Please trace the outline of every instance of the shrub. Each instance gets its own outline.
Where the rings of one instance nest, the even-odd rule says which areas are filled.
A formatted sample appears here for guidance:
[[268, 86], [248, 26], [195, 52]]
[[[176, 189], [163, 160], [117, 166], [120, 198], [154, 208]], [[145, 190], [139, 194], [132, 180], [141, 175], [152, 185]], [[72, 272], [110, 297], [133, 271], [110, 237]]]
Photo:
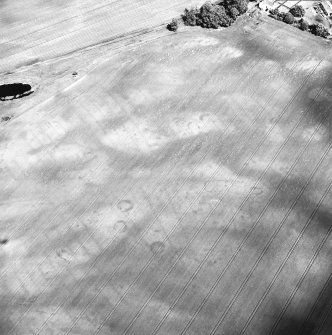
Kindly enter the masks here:
[[291, 8], [289, 12], [295, 17], [303, 17], [305, 15], [305, 11], [303, 7], [299, 5], [295, 5], [295, 6]]
[[308, 31], [309, 29], [309, 25], [305, 20], [301, 19], [299, 22], [299, 29], [303, 30], [304, 31]]
[[226, 27], [230, 25], [233, 21], [227, 14], [225, 8], [222, 6], [218, 5], [214, 5], [210, 2], [206, 2], [201, 8], [200, 10], [200, 14], [201, 26], [205, 28], [213, 28], [215, 29], [222, 26]]
[[295, 20], [293, 15], [290, 13], [286, 13], [283, 18], [283, 21], [288, 24], [293, 24]]
[[278, 9], [271, 9], [270, 12], [270, 16], [277, 20], [282, 21], [284, 20], [285, 14], [286, 13], [281, 12], [280, 13]]
[[321, 24], [314, 24], [309, 27], [310, 28], [310, 32], [314, 34], [315, 35], [326, 38], [329, 34], [328, 30]]
[[178, 20], [174, 18], [173, 18], [171, 22], [171, 23], [168, 24], [167, 27], [168, 30], [175, 32], [178, 30]]
[[183, 14], [182, 17], [184, 24], [188, 26], [194, 26], [198, 25], [197, 22], [197, 17], [199, 14], [199, 10], [196, 8], [191, 8], [190, 10], [186, 9], [185, 8], [184, 15]]
[[269, 12], [270, 16], [276, 19], [277, 19], [277, 18], [279, 14], [279, 10], [277, 9], [271, 9]]

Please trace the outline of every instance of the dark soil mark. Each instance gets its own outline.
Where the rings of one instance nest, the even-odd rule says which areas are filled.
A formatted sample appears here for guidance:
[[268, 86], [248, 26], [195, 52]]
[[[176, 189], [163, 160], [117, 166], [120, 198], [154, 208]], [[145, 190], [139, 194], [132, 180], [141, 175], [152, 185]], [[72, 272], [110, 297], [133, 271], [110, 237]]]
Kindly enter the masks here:
[[31, 91], [31, 86], [28, 84], [16, 83], [12, 83], [14, 84], [8, 84], [0, 85], [0, 100], [2, 101], [18, 99], [29, 95], [33, 93], [33, 91]]
[[129, 200], [123, 200], [119, 202], [117, 206], [121, 212], [126, 212], [130, 211], [133, 207], [133, 205], [131, 201]]
[[6, 238], [2, 238], [4, 239], [0, 239], [0, 245], [4, 245], [8, 243], [9, 240]]
[[12, 120], [10, 119], [14, 116], [4, 116], [1, 118], [1, 122], [8, 122], [10, 120]]

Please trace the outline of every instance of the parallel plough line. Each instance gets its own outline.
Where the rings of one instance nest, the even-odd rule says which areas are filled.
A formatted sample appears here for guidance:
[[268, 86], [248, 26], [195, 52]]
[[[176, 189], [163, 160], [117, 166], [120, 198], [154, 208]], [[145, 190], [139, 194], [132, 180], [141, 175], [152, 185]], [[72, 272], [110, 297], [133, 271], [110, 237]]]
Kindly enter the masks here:
[[293, 202], [291, 206], [274, 232], [266, 245], [254, 264], [250, 271], [245, 278], [241, 285], [224, 311], [216, 324], [210, 334], [210, 335], [214, 335], [217, 331], [220, 326], [228, 313], [236, 302], [237, 299], [247, 283], [255, 270], [258, 266], [260, 262], [263, 258], [265, 256], [266, 252], [281, 229], [300, 198], [303, 194], [306, 188], [310, 183], [318, 169], [325, 159], [329, 152], [332, 146], [331, 143], [326, 149], [324, 153], [313, 171], [301, 189], [300, 192]]
[[[163, 23], [150, 28], [143, 28], [139, 30], [137, 31], [141, 32], [141, 35], [145, 35], [156, 29], [164, 27], [168, 23], [166, 22]], [[119, 34], [114, 37], [110, 38], [110, 42], [105, 42], [101, 41], [101, 43], [95, 44], [94, 43], [93, 47], [107, 44], [112, 43], [114, 39], [128, 36], [130, 38], [133, 33], [132, 31], [127, 34]], [[15, 55], [22, 53], [26, 53], [27, 50], [30, 50], [35, 48], [36, 47], [44, 45], [49, 44], [50, 40], [42, 42], [38, 43], [37, 43], [32, 46], [28, 48], [25, 48], [24, 51], [16, 53]], [[81, 31], [81, 28], [80, 28], [70, 32], [70, 34], [76, 33]], [[63, 36], [58, 36], [60, 37], [54, 38], [51, 41], [60, 40], [58, 39], [63, 39]], [[170, 6], [165, 8], [164, 6], [163, 10], [165, 10], [171, 9], [175, 6]], [[98, 7], [97, 9], [100, 9], [100, 8], [109, 6], [109, 4]], [[91, 48], [91, 45], [89, 45], [83, 48], [84, 49]], [[119, 4], [121, 5], [121, 9], [123, 10], [123, 4]], [[88, 12], [91, 12], [97, 10], [93, 9]], [[133, 34], [138, 34], [136, 30]], [[20, 38], [24, 37], [24, 35], [23, 35], [18, 38]], [[55, 57], [51, 59], [57, 59], [57, 57]], [[77, 49], [82, 51], [82, 48]], [[11, 40], [15, 42], [16, 39]], [[62, 21], [66, 21], [68, 20], [66, 19]], [[48, 27], [46, 27], [42, 29], [46, 29]], [[77, 17], [78, 16], [74, 16], [73, 18]], [[59, 23], [55, 23], [55, 25], [57, 24]], [[68, 19], [69, 21], [71, 18]], [[73, 52], [68, 52], [71, 53]]]
[[324, 285], [313, 305], [305, 320], [302, 321], [302, 325], [297, 333], [297, 335], [305, 334], [304, 333], [306, 325], [310, 320], [312, 316], [318, 307], [320, 300], [325, 296], [326, 298], [326, 294], [332, 279], [332, 273], [330, 273], [330, 275]]
[[[169, 202], [175, 197], [176, 193], [180, 190], [182, 186], [173, 194], [173, 195], [169, 200], [168, 202]], [[143, 233], [143, 237], [142, 235], [141, 240], [144, 236], [145, 232], [149, 231], [148, 230], [152, 225], [158, 218], [156, 218], [156, 219]], [[202, 158], [196, 165], [196, 166], [206, 157], [209, 152], [207, 150], [206, 155], [205, 154]], [[185, 180], [183, 183], [183, 186], [187, 180], [193, 175], [194, 171], [185, 179]], [[57, 312], [61, 306], [60, 305], [57, 309], [50, 317], [54, 316]], [[167, 202], [160, 212], [161, 213], [167, 207], [168, 203]], [[45, 323], [49, 320], [46, 320], [43, 325], [42, 327], [43, 327], [47, 324]], [[125, 256], [125, 258], [122, 263], [125, 261], [126, 257], [130, 256], [129, 255], [129, 254]], [[234, 119], [233, 117], [232, 122]], [[138, 240], [137, 245], [139, 242]], [[236, 116], [238, 114], [237, 112]], [[122, 264], [118, 265], [121, 266], [121, 265]], [[73, 293], [71, 292], [70, 292], [71, 294]], [[195, 167], [194, 168], [195, 170]]]
[[332, 300], [327, 307], [327, 308], [324, 314], [324, 318], [320, 324], [318, 328], [313, 335], [319, 335], [323, 331], [326, 324], [330, 319], [331, 321], [332, 313]]
[[[304, 113], [282, 145], [278, 150], [259, 178], [252, 187], [249, 192], [232, 218], [223, 230], [205, 256], [192, 275], [189, 280], [176, 298], [171, 305], [166, 313], [162, 319], [158, 324], [152, 333], [152, 334], [156, 334], [158, 332], [162, 325], [183, 295], [187, 289], [201, 269], [215, 248], [226, 233], [236, 217], [249, 198], [252, 193], [263, 178], [269, 168], [278, 156], [301, 122], [305, 115]], [[175, 264], [173, 265], [159, 284], [149, 297], [141, 308], [137, 313], [123, 334], [126, 334], [132, 326], [135, 321], [139, 316], [157, 291], [161, 286], [170, 272], [174, 268]], [[205, 225], [209, 218], [212, 213], [209, 213], [207, 217], [206, 217], [201, 225]], [[304, 153], [303, 149], [298, 156], [298, 159]], [[183, 254], [185, 250], [184, 250], [176, 261], [177, 262]], [[313, 137], [313, 135], [307, 144], [308, 145]], [[194, 234], [193, 239], [195, 238], [197, 234]], [[218, 201], [217, 206], [218, 207], [220, 203]]]
[[[291, 247], [283, 261], [280, 265], [269, 285], [262, 296], [256, 304], [254, 309], [250, 315], [246, 323], [241, 331], [240, 335], [243, 335], [246, 331], [250, 323], [254, 317], [258, 310], [261, 305], [269, 293], [271, 289], [275, 283], [278, 277], [281, 272], [300, 241], [304, 234], [306, 230], [310, 225], [321, 205], [330, 191], [331, 190], [332, 182], [330, 184], [317, 204], [314, 210], [311, 214], [306, 223], [301, 230], [301, 231], [297, 238]], [[276, 324], [280, 321], [288, 306], [290, 302], [290, 300], [288, 304], [286, 303], [276, 322]], [[331, 232], [329, 230], [328, 234]]]
[[[144, 230], [143, 234], [129, 251], [126, 255], [123, 260], [116, 268], [107, 281], [102, 286], [97, 293], [89, 302], [84, 308], [75, 318], [75, 320], [72, 325], [65, 334], [69, 334], [79, 319], [85, 312], [91, 303], [95, 300], [110, 281], [126, 259], [143, 238], [145, 232]], [[314, 68], [314, 69], [306, 78], [291, 100], [283, 110], [283, 111], [279, 116], [272, 127], [271, 127], [262, 140], [252, 156], [257, 152], [259, 148], [264, 142], [266, 138], [286, 112], [287, 108], [299, 93], [305, 84], [312, 74], [317, 68], [321, 62]], [[199, 192], [196, 198], [192, 202], [189, 207], [180, 218], [170, 231], [162, 242], [167, 241], [172, 234], [183, 219], [189, 211], [193, 203], [197, 201], [204, 190], [206, 186], [204, 186]], [[156, 256], [154, 254], [143, 267], [134, 281], [126, 291], [121, 299], [116, 303], [114, 308], [111, 313], [115, 310], [116, 306], [118, 306], [121, 302], [129, 290], [140, 277], [148, 267]], [[106, 318], [98, 328], [94, 334], [98, 333], [110, 317], [106, 317]], [[255, 122], [264, 111], [264, 108], [258, 114], [253, 123]], [[224, 196], [236, 181], [236, 178], [225, 192]], [[210, 179], [219, 171], [220, 167], [213, 173]], [[155, 220], [147, 227], [147, 231], [151, 227]], [[242, 171], [245, 167], [246, 163], [245, 163], [240, 171]], [[252, 123], [248, 130], [252, 127]], [[277, 91], [282, 87], [280, 86]], [[155, 218], [158, 219], [158, 217]]]
[[[118, 201], [119, 201], [129, 193], [139, 181], [137, 181], [137, 182], [131, 185], [130, 189], [124, 192], [121, 197], [120, 196]], [[96, 198], [92, 198], [93, 202], [85, 209], [83, 213], [80, 217], [92, 206], [99, 197], [101, 195], [101, 191], [97, 196]], [[17, 228], [10, 237], [10, 238], [21, 229], [24, 227], [27, 221], [24, 221], [22, 225]], [[172, 168], [163, 174], [166, 175], [166, 176], [175, 169], [175, 167], [179, 165], [179, 162], [177, 165], [170, 167]], [[35, 236], [33, 242], [38, 239], [38, 237], [45, 233], [47, 226], [40, 234]], [[197, 144], [193, 142], [190, 146], [194, 149]], [[181, 151], [181, 152], [185, 153], [189, 149], [185, 148], [184, 147]], [[104, 165], [101, 161], [101, 164], [96, 167], [97, 169], [103, 166]], [[259, 62], [257, 62], [257, 63], [253, 65], [251, 69], [255, 67]], [[56, 219], [59, 214], [58, 214], [52, 219], [54, 220]], [[6, 272], [2, 272], [2, 276], [6, 274]], [[117, 201], [113, 207], [115, 207], [118, 203]], [[41, 260], [41, 263], [48, 257], [46, 256], [42, 262]], [[235, 118], [235, 117], [230, 121], [233, 122]], [[70, 229], [74, 224], [69, 227], [69, 229]], [[78, 219], [80, 218], [76, 218], [76, 222]], [[83, 91], [80, 95], [84, 93]], [[231, 125], [229, 123], [228, 127]], [[30, 247], [34, 246], [32, 244]], [[81, 116], [79, 116], [81, 119], [82, 120]], [[91, 172], [91, 174], [93, 173], [95, 172]], [[31, 219], [30, 217], [28, 220]]]
[[[134, 184], [133, 184], [129, 191], [128, 192], [124, 192], [123, 197], [127, 195], [126, 194], [130, 193], [129, 192], [138, 182]], [[26, 222], [22, 222], [24, 223], [19, 227], [18, 227], [14, 233], [16, 233], [20, 228], [24, 227]], [[250, 69], [250, 72], [259, 62], [258, 60]], [[82, 215], [91, 207], [90, 205], [83, 213]], [[35, 240], [42, 234], [38, 234], [40, 235], [35, 236], [35, 237], [34, 241]], [[104, 165], [101, 163], [98, 167], [98, 168]], [[96, 197], [94, 200], [93, 198], [93, 204], [97, 199]], [[83, 94], [85, 92], [81, 92], [78, 96]], [[98, 199], [101, 194], [100, 192], [98, 196], [97, 194]], [[78, 97], [76, 96], [73, 98], [75, 99]], [[100, 64], [95, 67], [97, 68]], [[233, 122], [233, 121], [234, 120], [230, 121]], [[184, 152], [186, 151], [184, 150], [183, 150]], [[115, 203], [114, 207], [116, 205]], [[78, 220], [78, 219], [79, 218], [75, 219]], [[5, 274], [5, 272], [2, 273]], [[303, 59], [302, 62], [304, 61]], [[72, 98], [71, 101], [73, 100]], [[189, 91], [191, 91], [190, 89]], [[239, 62], [240, 64], [240, 61]], [[188, 95], [188, 92], [187, 93]], [[56, 219], [56, 216], [55, 217]], [[46, 260], [46, 257], [45, 258]]]
[[[137, 181], [136, 183], [132, 184], [129, 190], [125, 192], [124, 193], [114, 205], [113, 207], [117, 205], [125, 195], [129, 193], [134, 187], [139, 182]], [[81, 217], [98, 199], [101, 194], [102, 193], [99, 193], [88, 206], [80, 216]], [[180, 163], [180, 161], [178, 164], [174, 166], [168, 171], [164, 174], [166, 178], [172, 170], [176, 168]], [[238, 113], [234, 115], [234, 116], [225, 130], [227, 130], [235, 119], [239, 113]], [[50, 255], [47, 255], [36, 267], [36, 268], [42, 264], [47, 258]], [[76, 218], [74, 223], [66, 230], [69, 230], [79, 219], [80, 218]], [[191, 146], [194, 149], [196, 147], [197, 143], [193, 142]], [[74, 252], [76, 253], [80, 248], [86, 241], [82, 243], [82, 245]], [[252, 66], [251, 71], [258, 63], [258, 62]], [[205, 156], [196, 164], [198, 165], [205, 157]], [[159, 188], [156, 188], [153, 192], [157, 190]], [[186, 151], [184, 148], [182, 151]], [[101, 167], [104, 164], [100, 164]], [[37, 238], [36, 236], [35, 241]], [[64, 267], [63, 272], [65, 269]], [[34, 272], [33, 270], [32, 273]]]
[[[121, 38], [130, 38], [133, 34], [137, 36], [138, 34], [144, 35], [150, 32], [160, 28], [165, 27], [166, 22], [152, 27], [147, 28], [143, 28], [135, 31], [129, 32], [126, 34], [118, 34], [110, 38], [108, 42], [102, 42], [92, 46], [98, 46], [102, 44], [107, 44], [111, 43], [115, 40]], [[33, 46], [24, 49], [24, 51], [13, 54], [12, 57], [18, 55], [16, 54], [24, 53], [28, 50], [30, 50], [38, 46], [44, 45], [50, 43], [50, 41], [54, 41], [59, 39], [63, 39], [63, 36], [59, 36], [59, 37], [46, 41], [34, 44]], [[42, 28], [39, 30], [32, 32], [32, 33], [36, 32], [40, 33], [41, 30], [44, 30], [59, 24], [78, 17], [77, 15], [71, 17], [55, 23], [46, 27]], [[9, 41], [11, 43], [12, 43], [27, 36], [31, 36], [31, 33], [23, 35], [22, 35]], [[110, 7], [110, 3], [96, 8], [92, 9], [86, 13], [92, 12], [105, 7]], [[70, 34], [76, 33], [81, 31], [81, 28], [70, 31]], [[123, 2], [121, 5], [121, 1], [118, 1], [120, 6], [123, 11]], [[90, 44], [83, 49], [91, 48]], [[175, 6], [170, 6], [165, 9], [170, 9]], [[59, 57], [55, 57], [51, 59], [56, 59]]]
[[[219, 276], [210, 289], [208, 293], [204, 298], [192, 317], [186, 325], [185, 329], [181, 333], [181, 335], [184, 335], [187, 331], [196, 318], [199, 313], [207, 302], [210, 297], [220, 282], [222, 278], [241, 250], [259, 222], [262, 217], [277, 194], [278, 191], [290, 174], [295, 166], [295, 164], [288, 172], [285, 178], [281, 182], [276, 190], [270, 198], [268, 202], [263, 209], [258, 218], [254, 224], [241, 242], [239, 246], [236, 251], [228, 262]], [[226, 314], [222, 317], [223, 319], [230, 308], [226, 308], [223, 314]], [[319, 96], [323, 89], [323, 88], [316, 94], [315, 99]], [[315, 134], [320, 126], [320, 125], [318, 125], [315, 130]], [[306, 147], [308, 146], [310, 142], [306, 142]], [[211, 334], [217, 329], [216, 326]], [[301, 151], [302, 155], [305, 149]], [[236, 299], [236, 297], [233, 302], [232, 305], [233, 305]], [[313, 136], [311, 136], [310, 141], [312, 140]], [[249, 281], [250, 276], [248, 276]], [[304, 192], [304, 189], [301, 190]], [[297, 160], [300, 158], [299, 156]], [[234, 214], [237, 215], [237, 213]]]
[[[298, 291], [304, 280], [326, 242], [330, 235], [332, 231], [332, 223], [329, 228], [314, 254], [310, 260], [305, 270], [301, 276], [287, 300], [283, 308], [271, 329], [269, 335], [273, 335], [276, 331], [279, 323], [283, 317], [287, 310], [291, 302]], [[309, 224], [307, 224], [302, 230], [300, 234], [287, 255], [284, 261], [281, 265], [267, 290], [267, 294], [269, 292], [270, 286], [272, 287], [276, 279], [286, 263], [292, 253], [298, 244], [301, 238], [303, 237], [305, 230]], [[326, 191], [319, 202], [314, 214], [316, 214], [320, 205], [324, 200], [331, 189], [332, 185], [332, 181], [331, 181]], [[314, 215], [313, 214], [310, 221], [311, 221]], [[332, 147], [332, 142], [329, 146]]]

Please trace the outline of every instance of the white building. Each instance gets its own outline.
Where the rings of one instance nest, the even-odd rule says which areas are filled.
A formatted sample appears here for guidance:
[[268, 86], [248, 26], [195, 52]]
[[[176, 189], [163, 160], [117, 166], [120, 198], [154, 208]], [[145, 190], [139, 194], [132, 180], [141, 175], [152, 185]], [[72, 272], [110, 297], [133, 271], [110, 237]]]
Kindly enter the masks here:
[[259, 2], [259, 8], [262, 10], [269, 10], [273, 8], [274, 7], [274, 3], [278, 0], [261, 0], [263, 1]]

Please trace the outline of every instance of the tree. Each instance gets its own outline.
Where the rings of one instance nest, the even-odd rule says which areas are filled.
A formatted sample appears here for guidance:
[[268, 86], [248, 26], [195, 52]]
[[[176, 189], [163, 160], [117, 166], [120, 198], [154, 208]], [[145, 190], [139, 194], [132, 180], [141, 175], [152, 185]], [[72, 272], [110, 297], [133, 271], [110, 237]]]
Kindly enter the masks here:
[[315, 35], [326, 38], [329, 34], [328, 30], [321, 24], [317, 23], [319, 24], [314, 24], [310, 26], [310, 32]]
[[227, 14], [225, 9], [224, 7], [219, 5], [215, 5], [210, 2], [207, 2], [201, 7], [200, 12], [201, 26], [205, 28], [213, 28], [215, 29], [219, 27], [224, 26], [225, 27], [230, 26], [233, 21]]
[[303, 17], [305, 15], [305, 11], [303, 7], [299, 5], [296, 5], [292, 7], [289, 12], [295, 17]]
[[279, 14], [279, 10], [277, 8], [275, 9], [270, 9], [270, 11], [269, 12], [272, 17], [276, 19]]
[[231, 18], [235, 20], [237, 17], [238, 16], [240, 15], [239, 11], [234, 7], [232, 7], [229, 11], [229, 15]]
[[293, 15], [290, 13], [286, 13], [283, 19], [284, 22], [288, 24], [293, 24], [295, 20]]
[[301, 19], [299, 22], [299, 29], [303, 30], [304, 31], [308, 31], [309, 29], [309, 25], [306, 20]]
[[270, 12], [270, 16], [271, 16], [275, 19], [281, 21], [283, 21], [285, 16], [285, 13], [281, 12], [280, 13], [278, 9], [272, 9], [268, 12]]
[[176, 32], [178, 29], [178, 20], [174, 18], [173, 18], [171, 22], [167, 25], [167, 29], [171, 31]]
[[186, 8], [184, 12], [184, 15], [182, 15], [182, 18], [185, 25], [190, 26], [196, 26], [197, 24], [197, 17], [199, 14], [199, 10], [196, 8], [192, 8], [189, 10]]
[[234, 7], [239, 11], [240, 15], [245, 13], [248, 9], [248, 0], [225, 0], [224, 3], [225, 8], [229, 11]]

